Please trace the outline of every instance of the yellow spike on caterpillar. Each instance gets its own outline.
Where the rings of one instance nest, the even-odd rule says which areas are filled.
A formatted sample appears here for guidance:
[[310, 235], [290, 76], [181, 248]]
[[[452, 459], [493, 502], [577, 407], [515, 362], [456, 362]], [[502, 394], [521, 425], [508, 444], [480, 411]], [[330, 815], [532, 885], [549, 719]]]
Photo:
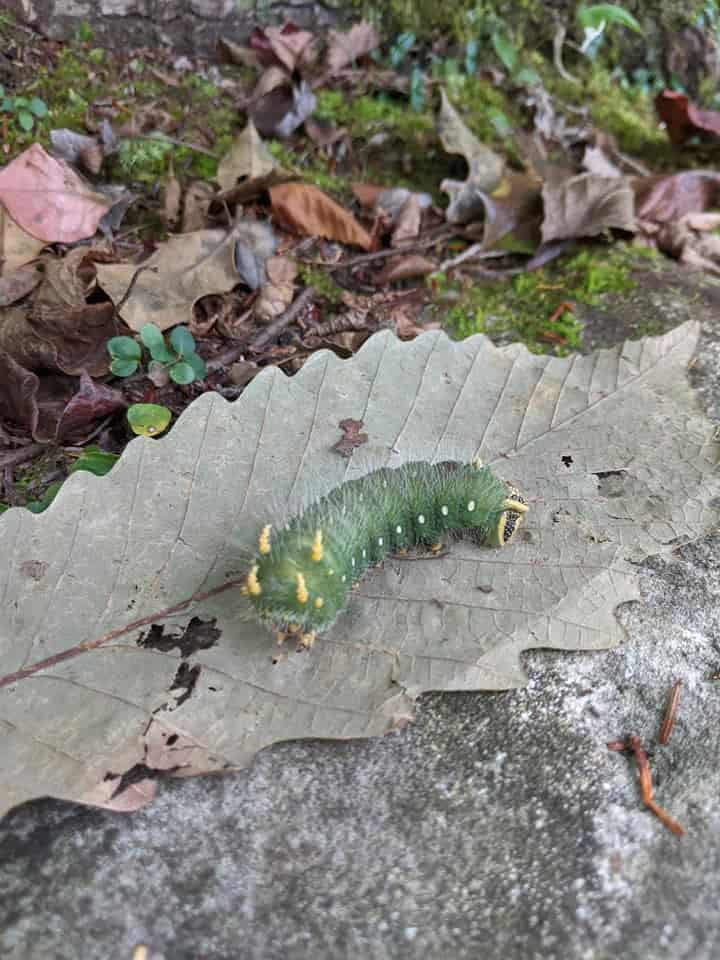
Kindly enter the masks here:
[[258, 550], [261, 555], [265, 555], [269, 554], [271, 549], [270, 538], [270, 532], [272, 528], [272, 524], [267, 524], [262, 529], [258, 538]]
[[299, 572], [296, 575], [296, 582], [297, 586], [296, 593], [296, 598], [298, 603], [303, 605], [307, 603], [309, 596], [304, 575]]
[[483, 546], [504, 546], [509, 544], [528, 509], [526, 497], [476, 460], [471, 462], [411, 463], [396, 469], [384, 468], [339, 486], [278, 528], [274, 528], [270, 547], [270, 524], [264, 525], [258, 538], [258, 553], [246, 578], [246, 591], [257, 619], [276, 630], [279, 642], [294, 635], [300, 649], [311, 647], [317, 635], [331, 626], [345, 606], [353, 587], [368, 569], [381, 563], [388, 554], [405, 556], [409, 548], [421, 546], [429, 551], [443, 549], [451, 540], [466, 536]]
[[317, 529], [311, 547], [311, 560], [316, 563], [322, 562], [323, 556], [323, 534], [321, 529]]
[[247, 591], [250, 596], [256, 597], [262, 595], [262, 588], [258, 579], [258, 565], [256, 562], [251, 568], [247, 576], [246, 585]]

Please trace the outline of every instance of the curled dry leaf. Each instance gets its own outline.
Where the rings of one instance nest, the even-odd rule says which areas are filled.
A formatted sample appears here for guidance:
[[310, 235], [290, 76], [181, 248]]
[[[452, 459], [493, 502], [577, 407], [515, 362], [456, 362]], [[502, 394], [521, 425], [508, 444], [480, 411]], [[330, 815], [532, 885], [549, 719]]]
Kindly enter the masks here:
[[670, 141], [675, 145], [680, 145], [693, 136], [698, 135], [714, 138], [720, 136], [720, 112], [699, 108], [683, 93], [666, 89], [657, 94], [655, 101], [655, 107], [660, 120], [665, 123]]
[[193, 181], [188, 187], [185, 193], [182, 221], [182, 233], [189, 233], [203, 229], [208, 225], [208, 210], [214, 197], [214, 192], [210, 184], [204, 181]]
[[62, 242], [71, 243], [93, 236], [103, 215], [111, 208], [113, 202], [92, 189], [68, 164], [49, 155], [39, 144], [35, 143], [0, 171], [0, 200], [15, 221], [27, 232], [46, 243]]
[[45, 375], [41, 378], [35, 373], [28, 370], [0, 349], [0, 376], [3, 386], [0, 396], [0, 418], [25, 428], [36, 442], [49, 443], [60, 441], [83, 442], [93, 429], [97, 420], [126, 406], [121, 392], [94, 382], [83, 370], [79, 386], [74, 378], [61, 375]]
[[292, 302], [295, 289], [295, 279], [297, 275], [297, 266], [294, 261], [286, 257], [274, 256], [267, 259], [265, 264], [268, 281], [262, 288], [255, 304], [254, 315], [257, 319], [263, 322], [270, 322], [284, 312]]
[[287, 83], [276, 87], [254, 104], [250, 112], [250, 116], [258, 131], [263, 135], [286, 139], [315, 111], [316, 99], [305, 80], [296, 83]]
[[287, 227], [304, 235], [321, 237], [342, 243], [357, 246], [364, 250], [370, 250], [372, 243], [371, 237], [352, 215], [315, 186], [294, 182], [272, 187], [270, 193], [273, 213], [275, 217]]
[[587, 173], [579, 175], [560, 183], [546, 182], [542, 191], [544, 210], [544, 218], [542, 226], [542, 242], [547, 243], [555, 240], [596, 236], [611, 228], [635, 232], [634, 193], [626, 178], [606, 178]]
[[543, 207], [540, 183], [535, 178], [523, 173], [508, 172], [491, 196], [480, 192], [478, 198], [484, 206], [484, 216], [481, 223], [471, 225], [468, 229], [468, 235], [473, 236], [479, 233], [482, 237], [482, 251], [490, 251], [500, 247], [517, 251], [532, 252], [540, 245]]
[[441, 186], [442, 190], [453, 194], [451, 203], [446, 214], [448, 221], [452, 223], [463, 223], [475, 218], [470, 212], [472, 199], [479, 191], [487, 193], [493, 191], [501, 181], [505, 165], [504, 159], [479, 141], [466, 125], [448, 99], [444, 90], [441, 90], [441, 106], [437, 119], [438, 133], [444, 148], [448, 153], [461, 155], [466, 159], [469, 170], [467, 181], [462, 184], [455, 181], [446, 181]]
[[216, 179], [223, 190], [229, 190], [242, 178], [254, 178], [266, 176], [276, 168], [277, 164], [258, 133], [253, 122], [249, 120], [246, 126], [236, 137], [229, 151], [219, 162]]

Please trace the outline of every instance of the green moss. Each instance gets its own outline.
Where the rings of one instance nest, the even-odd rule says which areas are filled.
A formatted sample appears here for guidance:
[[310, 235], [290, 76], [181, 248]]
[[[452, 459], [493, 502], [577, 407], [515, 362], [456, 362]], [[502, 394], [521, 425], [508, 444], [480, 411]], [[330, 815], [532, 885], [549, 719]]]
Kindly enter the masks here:
[[342, 302], [343, 289], [334, 282], [330, 274], [324, 270], [300, 263], [298, 270], [298, 274], [305, 287], [312, 286], [318, 295], [333, 305], [338, 305]]
[[269, 140], [265, 142], [269, 151], [282, 168], [296, 174], [298, 178], [317, 187], [340, 200], [348, 200], [352, 195], [351, 186], [347, 178], [339, 177], [329, 173], [322, 163], [322, 159], [310, 162], [306, 159], [301, 163], [298, 157], [294, 154], [282, 143], [276, 140]]
[[120, 174], [124, 179], [142, 182], [153, 182], [165, 173], [168, 154], [173, 151], [173, 146], [164, 140], [136, 139], [121, 140], [116, 160]]
[[486, 285], [476, 284], [463, 288], [448, 283], [442, 278], [435, 278], [438, 315], [442, 315], [442, 307], [450, 302], [454, 304], [444, 315], [444, 322], [460, 339], [481, 332], [495, 338], [520, 340], [534, 353], [556, 352], [560, 356], [581, 345], [582, 326], [572, 311], [566, 310], [555, 316], [562, 303], [599, 304], [607, 294], [623, 295], [631, 291], [637, 286], [632, 276], [635, 251], [631, 254], [623, 244], [613, 249], [600, 251], [586, 250], [570, 259], [541, 270], [519, 275], [511, 281], [500, 281]]

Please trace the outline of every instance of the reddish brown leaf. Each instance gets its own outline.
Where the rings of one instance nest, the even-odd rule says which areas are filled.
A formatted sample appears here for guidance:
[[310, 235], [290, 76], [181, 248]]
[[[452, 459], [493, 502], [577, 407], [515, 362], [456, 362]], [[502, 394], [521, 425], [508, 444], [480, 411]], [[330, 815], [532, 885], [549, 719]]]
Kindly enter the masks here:
[[27, 232], [46, 243], [57, 242], [71, 243], [93, 236], [100, 220], [112, 204], [111, 200], [97, 193], [67, 164], [50, 156], [39, 144], [35, 143], [9, 164], [0, 173], [0, 200], [15, 221]]
[[61, 415], [57, 429], [57, 437], [64, 438], [71, 436], [78, 437], [78, 432], [102, 418], [126, 406], [122, 393], [92, 380], [85, 370], [80, 373], [80, 382], [77, 392], [71, 397]]
[[665, 123], [670, 141], [675, 145], [680, 145], [692, 136], [697, 135], [714, 138], [720, 136], [720, 112], [700, 108], [693, 104], [685, 94], [669, 90], [662, 90], [655, 99], [655, 105], [658, 116]]
[[375, 282], [379, 285], [397, 281], [427, 276], [436, 269], [435, 263], [424, 257], [412, 254], [407, 256], [394, 258], [375, 278]]
[[315, 186], [301, 183], [289, 183], [270, 188], [270, 193], [273, 212], [276, 218], [289, 228], [309, 236], [317, 236], [369, 250], [372, 245], [371, 237], [350, 213], [341, 207]]
[[0, 278], [0, 307], [4, 307], [14, 303], [21, 299], [37, 286], [43, 278], [43, 272], [33, 265], [29, 265], [13, 271]]
[[349, 459], [352, 455], [354, 449], [368, 442], [368, 434], [362, 432], [363, 422], [351, 418], [347, 418], [339, 422], [338, 426], [343, 433], [343, 438], [333, 445], [333, 449], [342, 456]]
[[703, 212], [720, 206], [720, 173], [709, 171], [686, 171], [668, 176], [662, 175], [633, 178], [630, 182], [635, 194], [635, 214], [638, 219], [660, 223], [675, 221], [689, 213]]

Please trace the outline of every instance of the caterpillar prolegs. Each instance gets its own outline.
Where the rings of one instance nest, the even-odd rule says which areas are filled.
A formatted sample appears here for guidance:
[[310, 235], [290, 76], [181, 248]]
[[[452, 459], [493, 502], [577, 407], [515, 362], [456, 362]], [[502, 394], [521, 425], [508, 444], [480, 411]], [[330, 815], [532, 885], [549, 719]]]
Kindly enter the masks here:
[[270, 524], [263, 527], [257, 541], [258, 553], [247, 575], [244, 589], [258, 618], [276, 630], [279, 642], [293, 635], [301, 647], [311, 647], [318, 633], [330, 627], [345, 606], [350, 590], [368, 567], [380, 563], [388, 553], [402, 552], [417, 544], [433, 549], [445, 537], [468, 536], [481, 544], [503, 546], [511, 540], [528, 508], [523, 495], [477, 462], [466, 464], [450, 461], [434, 464], [415, 462], [396, 468], [381, 468], [359, 479], [342, 484], [288, 521], [284, 527], [275, 531]]

